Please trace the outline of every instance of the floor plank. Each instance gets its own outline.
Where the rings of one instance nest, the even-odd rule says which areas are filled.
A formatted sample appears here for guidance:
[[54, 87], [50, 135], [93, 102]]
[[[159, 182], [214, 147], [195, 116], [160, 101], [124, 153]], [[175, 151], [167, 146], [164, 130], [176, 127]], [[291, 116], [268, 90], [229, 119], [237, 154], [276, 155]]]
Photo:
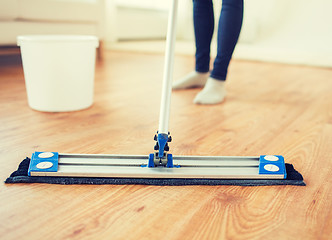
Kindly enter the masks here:
[[[172, 153], [178, 155], [234, 155], [239, 156], [267, 154], [281, 154], [303, 174], [307, 187], [285, 186], [253, 187], [227, 186], [187, 186], [183, 187], [165, 186], [115, 185], [95, 186], [82, 185], [70, 186], [39, 184], [0, 184], [0, 233], [1, 239], [220, 239], [331, 239], [332, 197], [332, 69], [243, 61], [232, 61], [229, 71], [229, 78], [226, 84], [228, 94], [225, 102], [219, 105], [207, 106], [193, 105], [192, 100], [199, 90], [173, 91], [170, 126], [173, 141], [170, 146]], [[95, 104], [87, 110], [67, 113], [45, 113], [32, 110], [28, 105], [21, 62], [18, 56], [0, 56], [0, 177], [4, 180], [15, 170], [21, 160], [35, 151], [53, 151], [75, 153], [149, 154], [154, 146], [153, 136], [158, 125], [161, 84], [164, 56], [160, 54], [111, 51], [105, 53], [104, 60], [97, 63], [95, 82]], [[174, 77], [178, 78], [191, 70], [194, 62], [192, 57], [176, 55]]]

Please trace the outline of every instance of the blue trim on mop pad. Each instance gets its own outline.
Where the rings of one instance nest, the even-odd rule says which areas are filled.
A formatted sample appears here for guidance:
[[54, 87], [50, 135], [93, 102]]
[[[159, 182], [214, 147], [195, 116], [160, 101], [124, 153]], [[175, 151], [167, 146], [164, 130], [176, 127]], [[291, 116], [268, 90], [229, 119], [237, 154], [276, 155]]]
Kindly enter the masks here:
[[261, 155], [259, 161], [259, 174], [270, 175], [282, 175], [284, 176], [284, 180], [287, 176], [287, 175], [285, 167], [284, 157], [280, 155]]
[[57, 172], [58, 170], [58, 162], [59, 156], [58, 152], [34, 152], [31, 159], [31, 163], [28, 170], [28, 175], [31, 176], [31, 172]]

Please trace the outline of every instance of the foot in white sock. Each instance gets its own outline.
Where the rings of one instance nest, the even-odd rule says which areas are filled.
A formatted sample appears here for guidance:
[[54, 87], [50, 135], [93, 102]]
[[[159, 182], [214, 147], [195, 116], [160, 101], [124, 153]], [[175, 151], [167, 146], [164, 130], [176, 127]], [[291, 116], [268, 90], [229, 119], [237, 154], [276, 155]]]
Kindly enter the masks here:
[[190, 73], [181, 79], [175, 82], [172, 87], [174, 89], [185, 89], [199, 87], [203, 87], [207, 80], [209, 76], [209, 72], [205, 73], [201, 73], [195, 71]]
[[221, 103], [224, 99], [226, 95], [225, 85], [225, 81], [216, 80], [216, 79], [210, 77], [207, 81], [203, 90], [198, 93], [195, 98], [194, 101], [195, 104], [214, 104]]

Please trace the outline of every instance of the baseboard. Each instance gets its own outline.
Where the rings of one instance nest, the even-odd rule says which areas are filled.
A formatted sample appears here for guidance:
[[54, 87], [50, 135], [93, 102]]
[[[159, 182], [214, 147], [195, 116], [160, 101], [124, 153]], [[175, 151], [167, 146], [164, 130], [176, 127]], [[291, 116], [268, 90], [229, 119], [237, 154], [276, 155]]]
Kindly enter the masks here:
[[[251, 44], [239, 43], [236, 47], [232, 59], [247, 60], [292, 64], [323, 67], [332, 67], [332, 55], [325, 52], [311, 50], [295, 49], [273, 46], [265, 46], [258, 44]], [[106, 49], [123, 51], [157, 53], [163, 54], [165, 50], [165, 40], [148, 40], [144, 41], [129, 41], [107, 42], [104, 44]], [[175, 49], [176, 54], [194, 56], [195, 52], [195, 46], [193, 41], [184, 41], [178, 40]], [[211, 57], [214, 58], [216, 54], [216, 43], [212, 41], [211, 48]]]

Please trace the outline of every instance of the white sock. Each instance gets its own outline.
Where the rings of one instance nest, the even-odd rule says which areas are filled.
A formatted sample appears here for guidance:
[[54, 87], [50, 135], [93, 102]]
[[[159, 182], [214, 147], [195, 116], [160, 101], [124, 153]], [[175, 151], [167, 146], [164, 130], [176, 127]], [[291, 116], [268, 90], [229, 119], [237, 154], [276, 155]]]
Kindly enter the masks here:
[[174, 83], [173, 82], [172, 88], [175, 89], [185, 89], [199, 87], [203, 87], [207, 80], [209, 76], [209, 72], [205, 73], [201, 73], [199, 72], [193, 71]]
[[196, 104], [214, 104], [221, 103], [224, 99], [226, 95], [225, 85], [225, 81], [216, 80], [216, 79], [209, 77], [206, 83], [204, 88], [197, 94], [194, 100], [195, 105]]

